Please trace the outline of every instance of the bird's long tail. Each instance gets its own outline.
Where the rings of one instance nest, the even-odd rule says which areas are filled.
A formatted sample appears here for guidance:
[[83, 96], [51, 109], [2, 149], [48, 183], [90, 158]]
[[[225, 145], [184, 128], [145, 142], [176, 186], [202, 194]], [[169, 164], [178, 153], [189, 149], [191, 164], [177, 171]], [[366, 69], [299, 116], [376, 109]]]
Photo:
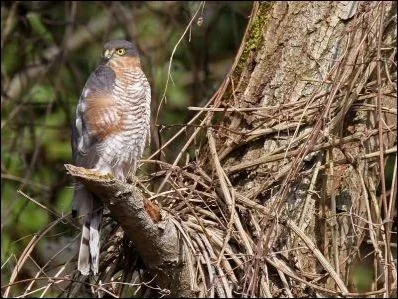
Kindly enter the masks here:
[[72, 217], [82, 217], [83, 220], [82, 233], [79, 251], [78, 262], [78, 269], [82, 275], [88, 275], [91, 269], [95, 275], [98, 274], [100, 247], [100, 236], [103, 208], [100, 201], [81, 184], [79, 182], [75, 188], [74, 197], [72, 207]]

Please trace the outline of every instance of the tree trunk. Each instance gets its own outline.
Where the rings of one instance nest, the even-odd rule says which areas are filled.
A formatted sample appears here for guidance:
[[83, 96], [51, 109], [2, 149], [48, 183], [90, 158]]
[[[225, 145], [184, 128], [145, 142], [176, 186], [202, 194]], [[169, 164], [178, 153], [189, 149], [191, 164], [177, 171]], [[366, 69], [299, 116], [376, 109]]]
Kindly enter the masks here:
[[[260, 236], [255, 254], [271, 259], [281, 259], [289, 267], [308, 273], [315, 278], [316, 273], [327, 272], [323, 280], [327, 287], [344, 293], [348, 291], [350, 268], [366, 231], [355, 227], [368, 226], [364, 219], [381, 224], [380, 211], [383, 205], [386, 212], [387, 202], [376, 202], [375, 186], [380, 183], [380, 168], [365, 157], [369, 153], [389, 148], [394, 152], [396, 114], [391, 114], [383, 121], [384, 114], [378, 113], [377, 107], [396, 108], [395, 98], [396, 84], [386, 78], [390, 75], [396, 80], [396, 69], [392, 61], [395, 57], [396, 25], [396, 4], [391, 2], [380, 3], [358, 2], [278, 2], [260, 4], [253, 18], [252, 30], [237, 68], [231, 77], [232, 93], [221, 100], [220, 107], [238, 107], [237, 112], [225, 113], [217, 131], [217, 152], [236, 192], [269, 208], [273, 215], [251, 215], [253, 222], [259, 222]], [[279, 277], [263, 289], [269, 288], [272, 294], [283, 286], [288, 296], [288, 285], [294, 295], [309, 295], [304, 291], [300, 292], [299, 281], [288, 283], [278, 268]], [[265, 296], [268, 292], [259, 293], [254, 285], [260, 284], [268, 263], [255, 267], [257, 261], [253, 261], [251, 270], [256, 282], [246, 284], [249, 294]], [[377, 258], [380, 263], [387, 262], [390, 266], [384, 275], [391, 285], [396, 281], [395, 267], [391, 253], [384, 257], [380, 250]], [[305, 240], [300, 239], [296, 229], [304, 233], [326, 259], [322, 261]], [[369, 224], [369, 229], [383, 240], [388, 237], [379, 229]], [[382, 54], [384, 72], [378, 75], [377, 69], [382, 62], [377, 62], [380, 48], [384, 50]], [[291, 225], [280, 225], [280, 218], [288, 218]], [[241, 113], [239, 108], [258, 108]], [[391, 222], [392, 215], [387, 213], [383, 216]], [[373, 105], [367, 112], [361, 105]], [[367, 215], [374, 210], [376, 215]]]
[[[350, 295], [358, 291], [352, 277], [353, 266], [358, 259], [360, 245], [369, 240], [374, 250], [374, 280], [369, 292], [391, 296], [396, 294], [396, 269], [390, 243], [395, 200], [395, 186], [388, 195], [383, 171], [387, 156], [396, 152], [396, 47], [396, 2], [263, 2], [255, 3], [243, 42], [230, 73], [205, 108], [191, 107], [199, 113], [178, 135], [186, 129], [189, 138], [172, 164], [147, 159], [142, 162], [159, 164], [164, 171], [161, 175], [163, 180], [156, 193], [144, 192], [156, 197], [163, 210], [163, 218], [170, 226], [158, 234], [145, 226], [130, 235], [126, 222], [139, 220], [128, 219], [110, 208], [111, 214], [122, 226], [152, 274], [154, 268], [166, 275], [156, 275], [153, 285], [169, 289], [171, 296], [237, 297], [322, 296]], [[125, 203], [117, 203], [122, 211], [133, 199], [125, 198]], [[137, 240], [146, 240], [151, 248], [139, 245]], [[112, 195], [107, 193], [105, 202], [112, 202]], [[184, 165], [178, 161], [184, 156], [188, 157]], [[146, 222], [150, 223], [150, 215], [143, 213]]]

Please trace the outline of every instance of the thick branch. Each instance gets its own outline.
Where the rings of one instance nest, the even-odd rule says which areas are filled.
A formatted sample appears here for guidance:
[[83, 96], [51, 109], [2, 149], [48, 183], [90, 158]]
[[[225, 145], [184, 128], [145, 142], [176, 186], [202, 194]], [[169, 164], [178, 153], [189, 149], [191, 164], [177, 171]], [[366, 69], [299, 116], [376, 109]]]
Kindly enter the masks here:
[[87, 169], [67, 164], [65, 166], [69, 173], [83, 183], [86, 188], [101, 198], [109, 209], [113, 218], [120, 224], [129, 239], [133, 241], [135, 246], [147, 267], [157, 276], [156, 281], [160, 287], [170, 289], [172, 295], [176, 296], [183, 290], [189, 290], [189, 285], [180, 285], [185, 284], [185, 280], [178, 278], [184, 270], [179, 260], [180, 252], [180, 246], [176, 227], [175, 226], [166, 212], [162, 211], [162, 220], [158, 221], [153, 215], [153, 206], [148, 207], [148, 202], [137, 188], [122, 182], [108, 175], [101, 175]]

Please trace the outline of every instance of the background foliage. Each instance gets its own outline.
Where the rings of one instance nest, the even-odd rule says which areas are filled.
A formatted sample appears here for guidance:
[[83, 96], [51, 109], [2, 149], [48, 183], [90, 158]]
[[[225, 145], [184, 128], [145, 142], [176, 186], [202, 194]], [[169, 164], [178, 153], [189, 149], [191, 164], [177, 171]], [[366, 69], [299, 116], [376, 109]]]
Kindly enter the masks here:
[[[206, 2], [199, 11], [200, 19], [187, 34], [176, 49], [171, 67], [171, 77], [166, 93], [166, 102], [162, 104], [158, 118], [155, 117], [165, 88], [171, 54], [192, 16], [203, 2], [57, 2], [37, 1], [32, 2], [2, 2], [1, 7], [1, 104], [1, 123], [2, 135], [1, 158], [2, 240], [1, 245], [2, 285], [6, 284], [19, 256], [34, 234], [42, 230], [60, 214], [67, 214], [70, 210], [73, 189], [71, 179], [67, 175], [63, 165], [71, 162], [70, 127], [74, 117], [75, 107], [86, 79], [96, 66], [104, 43], [112, 39], [135, 39], [141, 52], [144, 69], [152, 88], [153, 128], [152, 151], [192, 116], [186, 111], [186, 106], [201, 106], [216, 89], [230, 67], [246, 26], [252, 3], [248, 2]], [[66, 223], [56, 227], [51, 235], [44, 238], [32, 253], [32, 258], [24, 269], [20, 277], [32, 277], [45, 262], [78, 235], [79, 231]], [[76, 242], [60, 255], [54, 256], [60, 263], [72, 257], [76, 249]], [[175, 151], [169, 149], [162, 158], [172, 157]]]

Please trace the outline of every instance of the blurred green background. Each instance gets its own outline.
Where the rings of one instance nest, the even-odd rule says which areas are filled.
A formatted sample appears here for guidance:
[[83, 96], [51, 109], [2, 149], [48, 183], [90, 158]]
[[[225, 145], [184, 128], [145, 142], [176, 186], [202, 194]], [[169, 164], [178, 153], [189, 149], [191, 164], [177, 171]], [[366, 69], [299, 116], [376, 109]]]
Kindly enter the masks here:
[[[152, 88], [152, 113], [155, 117], [165, 86], [171, 53], [196, 11], [197, 16], [175, 52], [171, 69], [172, 79], [169, 83], [166, 94], [167, 102], [162, 105], [157, 123], [153, 117], [153, 142], [146, 156], [159, 146], [158, 131], [163, 142], [192, 117], [186, 106], [202, 106], [218, 87], [231, 66], [245, 29], [253, 2], [104, 2], [62, 2], [34, 1], [34, 2], [1, 2], [1, 102], [2, 106], [1, 113], [1, 233], [2, 285], [6, 284], [20, 254], [34, 235], [44, 229], [59, 216], [70, 212], [72, 193], [72, 182], [63, 165], [71, 162], [70, 133], [76, 105], [86, 80], [97, 64], [105, 42], [112, 39], [135, 39], [140, 50], [144, 69]], [[20, 278], [33, 276], [46, 261], [78, 234], [79, 230], [66, 223], [60, 223], [43, 239], [33, 252], [29, 265], [22, 270]], [[60, 263], [71, 256], [75, 249], [69, 248], [64, 257], [58, 257]], [[176, 150], [171, 148], [164, 154], [171, 158]]]

